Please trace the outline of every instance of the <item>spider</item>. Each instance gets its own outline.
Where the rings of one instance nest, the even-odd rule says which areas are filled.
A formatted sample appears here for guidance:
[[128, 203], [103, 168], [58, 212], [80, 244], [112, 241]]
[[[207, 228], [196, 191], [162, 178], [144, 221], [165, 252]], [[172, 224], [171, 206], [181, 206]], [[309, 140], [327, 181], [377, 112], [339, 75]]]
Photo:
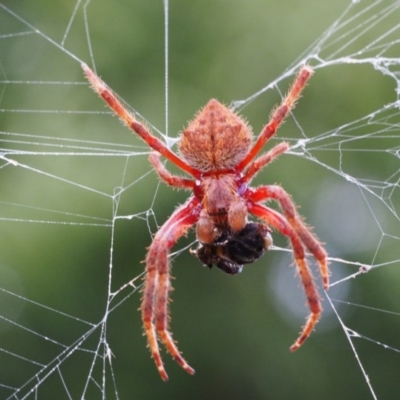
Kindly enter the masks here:
[[[181, 367], [191, 375], [195, 372], [183, 357], [172, 337], [169, 327], [169, 314], [168, 305], [171, 288], [170, 269], [168, 257], [170, 248], [195, 224], [199, 247], [194, 253], [206, 265], [211, 267], [213, 263], [226, 272], [233, 274], [240, 272], [243, 263], [249, 263], [261, 256], [271, 243], [269, 226], [287, 236], [291, 244], [297, 270], [304, 288], [310, 312], [302, 331], [290, 350], [295, 351], [305, 342], [319, 319], [322, 311], [319, 295], [306, 259], [306, 249], [312, 254], [318, 264], [325, 291], [329, 286], [329, 274], [326, 251], [298, 214], [289, 194], [280, 185], [265, 185], [253, 188], [248, 185], [261, 170], [289, 148], [288, 143], [282, 142], [257, 158], [258, 153], [274, 134], [292, 109], [313, 72], [312, 68], [306, 65], [301, 68], [288, 93], [281, 103], [272, 113], [269, 121], [255, 141], [250, 127], [242, 118], [216, 100], [212, 98], [182, 132], [179, 143], [180, 156], [174, 153], [127, 110], [108, 87], [85, 63], [81, 65], [92, 87], [122, 121], [145, 141], [152, 149], [149, 159], [160, 179], [172, 187], [189, 190], [193, 193], [186, 202], [175, 210], [154, 236], [146, 257], [146, 271], [141, 308], [142, 319], [150, 350], [161, 377], [165, 382], [168, 378], [160, 353], [159, 342], [163, 343], [168, 351]], [[172, 175], [161, 162], [162, 155], [194, 179]], [[272, 199], [279, 204], [282, 214], [268, 207], [263, 203]], [[260, 224], [248, 221], [249, 214], [261, 220]]]

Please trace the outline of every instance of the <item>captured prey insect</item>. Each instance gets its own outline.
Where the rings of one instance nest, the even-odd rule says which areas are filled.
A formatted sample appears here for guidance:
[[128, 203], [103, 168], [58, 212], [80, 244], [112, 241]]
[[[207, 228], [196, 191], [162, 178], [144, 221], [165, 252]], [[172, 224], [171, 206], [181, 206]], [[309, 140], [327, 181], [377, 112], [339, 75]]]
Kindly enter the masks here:
[[272, 244], [272, 240], [269, 228], [264, 224], [248, 222], [242, 230], [236, 232], [229, 229], [222, 230], [221, 236], [217, 238], [210, 244], [199, 243], [198, 248], [194, 251], [190, 251], [196, 255], [205, 266], [212, 268], [213, 264], [228, 274], [236, 274], [241, 272], [243, 268], [243, 264], [248, 264], [252, 263], [264, 254]]

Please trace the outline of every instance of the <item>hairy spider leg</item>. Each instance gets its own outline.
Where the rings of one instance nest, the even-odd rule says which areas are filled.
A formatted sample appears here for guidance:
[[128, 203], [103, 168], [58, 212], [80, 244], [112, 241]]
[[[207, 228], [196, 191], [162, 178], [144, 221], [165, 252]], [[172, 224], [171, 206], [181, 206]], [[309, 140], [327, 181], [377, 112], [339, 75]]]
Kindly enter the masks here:
[[241, 171], [254, 159], [261, 149], [270, 138], [275, 135], [277, 130], [294, 106], [306, 84], [313, 72], [312, 67], [306, 65], [301, 68], [292, 85], [287, 95], [279, 106], [273, 111], [269, 122], [263, 129], [253, 146], [243, 160], [237, 165], [236, 170]]
[[193, 190], [195, 186], [195, 182], [189, 179], [173, 175], [167, 170], [160, 160], [160, 153], [152, 152], [149, 156], [150, 161], [157, 173], [160, 179], [164, 181], [167, 185], [172, 186], [178, 188], [189, 189]]
[[249, 194], [248, 198], [253, 201], [258, 202], [273, 199], [278, 202], [286, 218], [289, 223], [297, 233], [302, 242], [315, 258], [318, 264], [322, 278], [323, 286], [326, 291], [329, 287], [329, 273], [327, 259], [327, 254], [320, 242], [311, 232], [309, 228], [305, 226], [301, 218], [296, 211], [296, 208], [288, 193], [279, 185], [268, 185], [259, 187]]
[[262, 205], [249, 202], [248, 207], [249, 212], [263, 220], [269, 225], [273, 227], [289, 238], [292, 246], [296, 265], [306, 294], [308, 304], [311, 312], [298, 338], [290, 348], [291, 352], [297, 350], [305, 341], [311, 333], [319, 319], [322, 309], [316, 286], [306, 260], [304, 248], [300, 238], [294, 229], [285, 218], [277, 212], [269, 208]]
[[170, 150], [162, 141], [157, 138], [146, 129], [144, 125], [137, 121], [135, 117], [126, 109], [107, 85], [83, 62], [81, 66], [94, 91], [103, 99], [119, 118], [132, 130], [136, 133], [152, 148], [164, 156], [170, 161], [186, 172], [198, 178], [200, 176], [200, 172], [196, 169], [192, 167]]
[[142, 318], [150, 349], [161, 377], [164, 381], [169, 380], [162, 361], [157, 340], [157, 335], [164, 344], [167, 350], [183, 369], [190, 374], [194, 374], [194, 370], [186, 361], [182, 356], [172, 338], [172, 336], [168, 329], [169, 314], [168, 309], [169, 293], [171, 289], [168, 254], [170, 248], [175, 244], [178, 239], [186, 233], [191, 226], [197, 222], [201, 206], [198, 199], [192, 197], [186, 204], [177, 209], [158, 231], [155, 236], [153, 241], [149, 248], [146, 258], [146, 272], [141, 309], [142, 313]]
[[289, 144], [285, 142], [281, 142], [275, 146], [269, 151], [250, 163], [249, 167], [248, 167], [243, 176], [243, 181], [249, 183], [260, 171], [262, 169], [276, 159], [280, 155], [285, 152], [289, 149]]

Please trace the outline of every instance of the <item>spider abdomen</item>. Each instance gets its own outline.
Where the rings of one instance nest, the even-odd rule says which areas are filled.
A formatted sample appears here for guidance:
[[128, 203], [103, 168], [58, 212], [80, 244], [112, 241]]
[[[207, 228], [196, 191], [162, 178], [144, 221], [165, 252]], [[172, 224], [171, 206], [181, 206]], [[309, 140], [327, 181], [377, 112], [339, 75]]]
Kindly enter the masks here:
[[199, 170], [204, 172], [234, 168], [245, 156], [248, 152], [252, 141], [252, 136], [251, 129], [244, 120], [228, 108], [213, 98], [206, 105], [189, 124], [182, 134], [179, 146], [180, 151], [183, 157], [190, 165]]

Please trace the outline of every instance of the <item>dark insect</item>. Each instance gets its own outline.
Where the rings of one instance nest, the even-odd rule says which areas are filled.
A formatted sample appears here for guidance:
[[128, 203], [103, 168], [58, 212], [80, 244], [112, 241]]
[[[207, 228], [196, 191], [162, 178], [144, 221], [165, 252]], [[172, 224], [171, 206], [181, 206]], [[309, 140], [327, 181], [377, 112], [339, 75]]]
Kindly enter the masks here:
[[269, 229], [266, 225], [259, 223], [247, 223], [243, 229], [239, 232], [225, 231], [211, 244], [206, 244], [200, 243], [197, 249], [192, 251], [206, 267], [212, 268], [213, 264], [228, 274], [236, 274], [241, 272], [244, 264], [248, 264], [252, 263], [263, 255], [266, 250], [272, 245], [272, 240]]

